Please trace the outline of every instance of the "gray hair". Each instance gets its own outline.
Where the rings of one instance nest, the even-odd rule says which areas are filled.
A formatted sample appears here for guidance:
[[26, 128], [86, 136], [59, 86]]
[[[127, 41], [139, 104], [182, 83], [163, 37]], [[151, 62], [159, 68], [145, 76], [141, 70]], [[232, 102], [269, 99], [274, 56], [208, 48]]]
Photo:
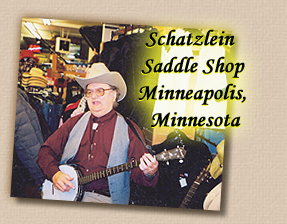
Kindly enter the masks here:
[[116, 99], [114, 103], [113, 102], [113, 107], [114, 109], [118, 107], [119, 104], [118, 101], [120, 95], [118, 91], [118, 88], [115, 86], [109, 85], [112, 90], [116, 91], [117, 95], [116, 93]]

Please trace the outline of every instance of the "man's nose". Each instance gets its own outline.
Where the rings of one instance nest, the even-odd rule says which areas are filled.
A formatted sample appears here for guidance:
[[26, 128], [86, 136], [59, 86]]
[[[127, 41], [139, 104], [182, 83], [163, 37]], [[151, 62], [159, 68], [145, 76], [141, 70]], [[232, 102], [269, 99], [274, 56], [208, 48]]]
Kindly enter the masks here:
[[95, 89], [92, 93], [92, 96], [90, 96], [94, 99], [101, 97], [100, 96]]
[[95, 92], [97, 91], [93, 91], [92, 94], [91, 98], [92, 97], [94, 99], [99, 97], [97, 93]]

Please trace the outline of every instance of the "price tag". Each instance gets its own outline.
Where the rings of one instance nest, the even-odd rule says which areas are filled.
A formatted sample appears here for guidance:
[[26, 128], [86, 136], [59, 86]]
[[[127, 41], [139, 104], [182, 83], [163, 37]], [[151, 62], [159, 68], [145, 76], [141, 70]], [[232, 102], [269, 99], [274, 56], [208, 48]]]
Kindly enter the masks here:
[[180, 178], [179, 181], [181, 188], [188, 186], [187, 185], [187, 183], [186, 178]]

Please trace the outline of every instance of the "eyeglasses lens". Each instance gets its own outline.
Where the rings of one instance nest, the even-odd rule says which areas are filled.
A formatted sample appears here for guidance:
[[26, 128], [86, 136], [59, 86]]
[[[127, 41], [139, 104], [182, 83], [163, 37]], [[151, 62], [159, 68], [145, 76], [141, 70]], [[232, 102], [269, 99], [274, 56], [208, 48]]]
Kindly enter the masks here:
[[95, 92], [97, 96], [103, 96], [105, 94], [105, 90], [110, 90], [108, 89], [98, 88], [93, 90], [91, 89], [86, 90], [86, 97], [91, 97], [94, 93]]

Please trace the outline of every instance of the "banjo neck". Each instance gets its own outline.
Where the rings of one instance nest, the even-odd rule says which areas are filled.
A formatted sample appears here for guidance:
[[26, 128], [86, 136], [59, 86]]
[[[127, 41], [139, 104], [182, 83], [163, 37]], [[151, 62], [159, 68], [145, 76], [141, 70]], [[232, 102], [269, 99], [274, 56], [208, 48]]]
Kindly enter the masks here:
[[[108, 168], [104, 170], [93, 173], [92, 174], [77, 178], [80, 185], [84, 185], [103, 178], [122, 172], [128, 171], [139, 166], [140, 162], [140, 159], [136, 161], [128, 162], [117, 166]], [[176, 159], [182, 159], [185, 157], [186, 151], [183, 147], [176, 147], [176, 148], [169, 150], [165, 150], [155, 156], [156, 161], [166, 161]]]
[[140, 162], [140, 160], [136, 160], [138, 161], [134, 161], [122, 164], [114, 167], [108, 168], [107, 169], [92, 173], [92, 174], [81, 177], [80, 176], [78, 180], [80, 185], [84, 185], [100, 179], [105, 178], [112, 175], [122, 172], [128, 171], [139, 166]]

